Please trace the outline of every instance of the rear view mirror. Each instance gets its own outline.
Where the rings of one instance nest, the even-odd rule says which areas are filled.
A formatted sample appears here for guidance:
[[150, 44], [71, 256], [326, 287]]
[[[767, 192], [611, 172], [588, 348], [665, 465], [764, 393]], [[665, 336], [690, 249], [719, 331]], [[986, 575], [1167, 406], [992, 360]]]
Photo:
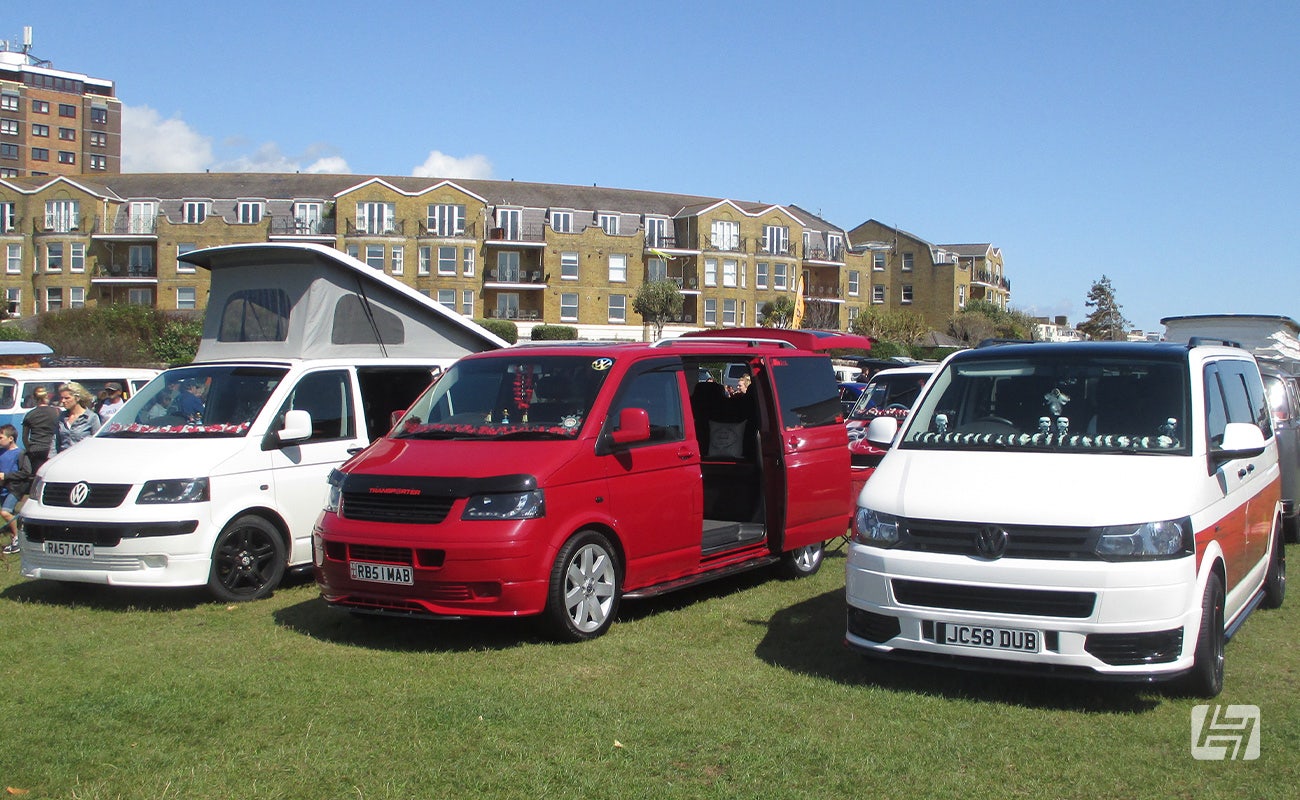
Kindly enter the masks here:
[[1251, 423], [1227, 423], [1221, 445], [1214, 448], [1211, 454], [1216, 461], [1225, 461], [1243, 458], [1253, 458], [1263, 453], [1266, 443], [1263, 433], [1259, 427]]
[[620, 445], [646, 441], [650, 438], [650, 427], [648, 414], [645, 409], [637, 408], [623, 408], [618, 415], [618, 428], [610, 432], [610, 437], [614, 444]]
[[283, 426], [277, 433], [277, 438], [281, 444], [290, 444], [302, 441], [310, 438], [312, 431], [312, 420], [309, 412], [299, 409], [287, 411]]
[[897, 418], [889, 416], [881, 416], [875, 418], [868, 424], [866, 438], [869, 443], [880, 449], [887, 449], [891, 446], [899, 428], [899, 423]]

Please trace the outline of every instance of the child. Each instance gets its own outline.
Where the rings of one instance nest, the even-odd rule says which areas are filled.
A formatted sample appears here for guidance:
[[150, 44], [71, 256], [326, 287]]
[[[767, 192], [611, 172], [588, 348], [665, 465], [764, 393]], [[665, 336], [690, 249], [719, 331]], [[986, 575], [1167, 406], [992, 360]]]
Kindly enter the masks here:
[[3, 547], [3, 554], [13, 554], [19, 552], [17, 524], [15, 512], [17, 503], [24, 497], [30, 487], [32, 475], [30, 461], [17, 445], [17, 430], [12, 424], [0, 425], [0, 516], [11, 533], [11, 542]]

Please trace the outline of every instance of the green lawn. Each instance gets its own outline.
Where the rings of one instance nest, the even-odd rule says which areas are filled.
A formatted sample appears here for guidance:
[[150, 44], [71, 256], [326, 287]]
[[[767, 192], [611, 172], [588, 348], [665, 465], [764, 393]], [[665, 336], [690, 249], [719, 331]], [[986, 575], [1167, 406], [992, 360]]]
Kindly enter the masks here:
[[377, 798], [544, 797], [636, 798], [1059, 797], [1294, 797], [1300, 780], [1300, 648], [1295, 647], [1300, 595], [1279, 611], [1258, 611], [1228, 646], [1226, 689], [1217, 702], [1261, 706], [1261, 756], [1255, 761], [1195, 761], [1190, 754], [1190, 711], [1197, 702], [1151, 688], [1028, 680], [868, 662], [842, 648], [844, 554], [838, 553], [810, 580], [786, 582], [753, 574], [651, 602], [628, 603], [608, 636], [580, 645], [554, 645], [538, 638], [526, 621], [425, 622], [353, 617], [323, 606], [312, 583], [299, 580], [266, 601], [226, 607], [193, 592], [147, 592], [24, 581], [14, 556], [0, 564], [0, 658], [7, 669], [7, 690], [0, 694], [0, 786], [29, 791], [27, 798]]

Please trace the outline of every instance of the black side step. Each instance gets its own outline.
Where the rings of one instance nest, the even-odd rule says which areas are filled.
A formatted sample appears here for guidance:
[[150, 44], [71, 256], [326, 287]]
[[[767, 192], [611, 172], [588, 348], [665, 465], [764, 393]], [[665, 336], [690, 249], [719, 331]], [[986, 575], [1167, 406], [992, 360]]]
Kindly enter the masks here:
[[685, 587], [700, 584], [777, 563], [781, 559], [777, 556], [767, 555], [706, 572], [681, 578], [629, 592], [622, 595], [623, 599], [644, 599], [658, 596]]

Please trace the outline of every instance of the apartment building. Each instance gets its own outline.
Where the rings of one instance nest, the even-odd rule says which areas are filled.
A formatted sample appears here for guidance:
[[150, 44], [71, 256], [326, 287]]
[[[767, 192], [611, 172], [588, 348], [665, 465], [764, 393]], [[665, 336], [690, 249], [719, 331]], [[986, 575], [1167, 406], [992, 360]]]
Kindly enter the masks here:
[[[207, 275], [176, 261], [178, 255], [193, 249], [238, 242], [299, 241], [327, 244], [387, 273], [466, 316], [516, 320], [524, 337], [538, 323], [573, 325], [583, 338], [640, 339], [644, 326], [632, 307], [638, 286], [650, 280], [673, 280], [684, 294], [684, 312], [667, 330], [756, 325], [767, 302], [803, 290], [807, 326], [844, 329], [868, 306], [917, 307], [939, 329], [972, 291], [988, 292], [999, 284], [971, 277], [986, 271], [1001, 278], [1001, 253], [986, 245], [934, 249], [872, 221], [849, 233], [797, 206], [610, 188], [502, 181], [312, 174], [204, 173], [0, 178], [0, 248], [6, 259], [0, 278], [9, 314], [19, 316], [97, 303], [138, 303], [169, 310], [202, 309], [207, 301]], [[1009, 284], [996, 290], [1004, 303]], [[954, 263], [938, 269], [950, 252]], [[945, 274], [954, 285], [939, 287]]]
[[121, 103], [117, 98], [113, 81], [58, 69], [31, 54], [29, 28], [22, 46], [0, 40], [0, 177], [94, 174], [107, 175], [121, 172]]

